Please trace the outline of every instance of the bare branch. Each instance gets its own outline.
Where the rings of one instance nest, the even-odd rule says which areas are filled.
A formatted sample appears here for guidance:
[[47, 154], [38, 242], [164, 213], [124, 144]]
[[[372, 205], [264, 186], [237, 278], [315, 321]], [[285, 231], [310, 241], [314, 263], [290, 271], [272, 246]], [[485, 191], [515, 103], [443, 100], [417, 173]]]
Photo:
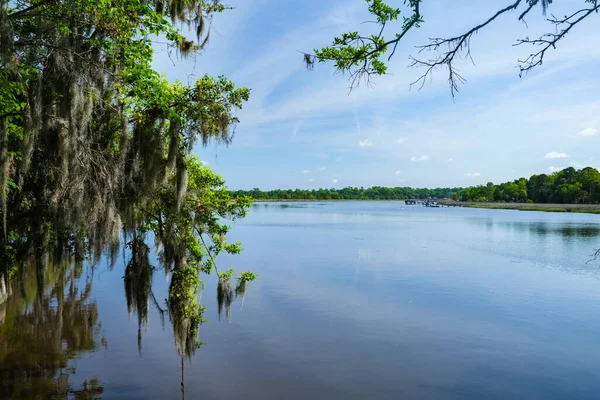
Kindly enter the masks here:
[[525, 60], [519, 60], [519, 77], [527, 73], [536, 67], [542, 65], [547, 51], [556, 48], [557, 42], [564, 38], [573, 27], [592, 14], [600, 10], [600, 4], [595, 0], [592, 7], [578, 10], [569, 16], [559, 19], [553, 16], [547, 20], [555, 26], [555, 33], [548, 33], [536, 39], [530, 39], [528, 38], [519, 40], [514, 46], [518, 46], [524, 44], [529, 44], [541, 47], [540, 51], [530, 54]]
[[535, 6], [539, 3], [539, 0], [534, 0], [530, 2], [529, 5], [526, 10], [521, 13], [518, 19], [519, 21], [523, 20], [523, 19], [533, 8]]
[[449, 73], [448, 79], [452, 97], [454, 97], [460, 85], [466, 81], [457, 71], [453, 64], [457, 55], [460, 55], [461, 51], [465, 50], [465, 57], [471, 57], [470, 46], [470, 38], [481, 29], [485, 27], [502, 15], [517, 8], [521, 4], [523, 0], [517, 0], [512, 4], [498, 11], [483, 23], [477, 25], [462, 35], [450, 38], [430, 38], [430, 44], [421, 46], [417, 46], [419, 53], [432, 50], [437, 51], [443, 46], [447, 46], [448, 50], [435, 58], [425, 61], [412, 57], [410, 67], [426, 67], [426, 72], [410, 85], [419, 85], [419, 90], [422, 88], [428, 76], [439, 67], [447, 66]]

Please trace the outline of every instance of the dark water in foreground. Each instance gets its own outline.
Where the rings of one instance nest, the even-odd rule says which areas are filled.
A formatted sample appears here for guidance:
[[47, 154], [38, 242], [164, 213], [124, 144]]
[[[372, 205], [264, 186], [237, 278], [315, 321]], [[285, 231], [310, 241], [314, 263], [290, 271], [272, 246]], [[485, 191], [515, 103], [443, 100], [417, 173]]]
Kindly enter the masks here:
[[[33, 271], [25, 274], [24, 284], [14, 287], [12, 296], [0, 306], [0, 398], [46, 398], [51, 393], [78, 399], [181, 399], [183, 365], [185, 399], [600, 399], [600, 261], [585, 264], [593, 250], [600, 246], [600, 216], [590, 215], [467, 209], [431, 209], [391, 202], [337, 203], [257, 204], [246, 219], [236, 224], [230, 237], [242, 240], [245, 250], [240, 256], [220, 258], [219, 267], [255, 271], [259, 277], [219, 320], [217, 313], [215, 277], [204, 277], [206, 288], [202, 295], [208, 321], [199, 330], [204, 344], [192, 359], [183, 361], [176, 351], [168, 316], [163, 323], [152, 299], [148, 304], [147, 327], [127, 306], [123, 278], [127, 254], [122, 254], [112, 272], [104, 261], [92, 271], [87, 266], [55, 272], [45, 278], [44, 297], [35, 296], [38, 289]], [[153, 278], [156, 301], [162, 306], [168, 283], [164, 273], [156, 271]]]

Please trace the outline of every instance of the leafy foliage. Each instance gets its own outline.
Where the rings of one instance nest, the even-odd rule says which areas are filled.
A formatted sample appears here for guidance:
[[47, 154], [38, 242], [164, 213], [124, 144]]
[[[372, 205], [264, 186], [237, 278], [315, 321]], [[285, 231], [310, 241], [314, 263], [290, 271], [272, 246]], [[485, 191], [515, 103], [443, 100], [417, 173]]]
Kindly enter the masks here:
[[491, 182], [483, 185], [466, 188], [455, 195], [455, 199], [462, 201], [483, 202], [525, 202], [570, 204], [574, 203], [581, 204], [595, 204], [600, 203], [600, 172], [593, 168], [587, 167], [580, 170], [569, 167], [549, 175], [543, 174], [532, 175], [529, 179], [521, 178], [513, 181], [495, 185]]
[[[384, 75], [387, 71], [386, 61], [391, 60], [400, 42], [410, 31], [420, 27], [424, 20], [422, 6], [425, 0], [404, 0], [404, 10], [390, 6], [382, 0], [366, 0], [369, 13], [375, 17], [376, 29], [366, 33], [355, 31], [347, 32], [335, 37], [329, 46], [314, 50], [312, 54], [304, 53], [304, 61], [311, 70], [316, 62], [332, 62], [338, 71], [350, 73], [351, 88], [358, 86], [363, 78], [369, 84], [372, 75]], [[451, 37], [432, 37], [427, 45], [417, 46], [419, 53], [434, 54], [428, 59], [411, 56], [411, 67], [421, 67], [426, 71], [413, 83], [422, 87], [433, 72], [439, 68], [447, 69], [448, 73], [448, 81], [453, 97], [464, 80], [455, 67], [455, 61], [459, 58], [472, 58], [470, 44], [475, 34], [493, 23], [499, 18], [512, 11], [520, 10], [518, 20], [523, 20], [533, 8], [539, 6], [544, 16], [552, 0], [514, 0], [513, 2], [500, 9], [462, 34]], [[535, 50], [526, 59], [519, 60], [520, 76], [543, 64], [546, 51], [556, 48], [558, 43], [579, 23], [600, 11], [600, 3], [596, 0], [580, 0], [572, 5], [574, 11], [562, 18], [552, 16], [546, 19], [555, 28], [538, 38], [526, 38], [517, 41], [517, 45], [531, 45]], [[391, 39], [387, 34], [388, 28], [397, 31]], [[391, 48], [387, 60], [382, 59]], [[403, 20], [400, 24], [396, 22], [401, 16]]]
[[307, 190], [300, 189], [290, 190], [280, 190], [262, 191], [257, 188], [250, 191], [239, 190], [232, 193], [238, 196], [250, 196], [254, 199], [259, 200], [401, 200], [413, 198], [417, 199], [438, 198], [450, 198], [462, 188], [440, 188], [432, 189], [424, 188], [396, 187], [392, 188], [375, 186], [370, 188], [364, 188], [348, 187], [341, 189], [329, 189]]
[[[188, 156], [198, 138], [206, 145], [211, 139], [228, 144], [232, 137], [231, 126], [238, 121], [234, 113], [249, 97], [249, 89], [237, 87], [224, 77], [203, 76], [193, 84], [171, 83], [152, 68], [153, 40], [163, 36], [181, 56], [192, 56], [207, 43], [212, 15], [227, 9], [217, 1], [173, 0], [75, 0], [53, 1], [44, 0], [13, 2], [0, 0], [0, 167], [0, 211], [4, 221], [1, 238], [3, 251], [9, 248], [16, 255], [60, 245], [82, 257], [87, 251], [97, 258], [107, 246], [116, 250], [122, 226], [133, 231], [145, 218], [139, 213], [174, 173], [179, 181], [177, 196], [179, 203], [184, 199], [187, 186]], [[187, 39], [176, 27], [181, 23], [196, 26], [196, 39]]]
[[[176, 172], [172, 173], [164, 187], [140, 211], [144, 224], [139, 225], [134, 234], [142, 235], [151, 231], [162, 249], [161, 261], [166, 271], [172, 273], [167, 304], [178, 351], [183, 355], [190, 357], [201, 344], [198, 338], [198, 329], [203, 320], [204, 307], [198, 303], [197, 294], [203, 285], [200, 277], [201, 273], [210, 274], [218, 270], [214, 259], [222, 252], [237, 254], [242, 250], [240, 242], [230, 243], [226, 239], [230, 228], [224, 221], [234, 221], [245, 216], [252, 201], [248, 196], [233, 196], [226, 190], [223, 179], [208, 168], [196, 156], [188, 156], [186, 160], [186, 172], [188, 176], [184, 199], [178, 198], [181, 183]], [[219, 284], [229, 281], [234, 275], [234, 270], [218, 273]]]
[[[197, 292], [201, 286], [200, 273], [210, 273], [216, 269], [214, 257], [221, 252], [240, 253], [241, 244], [227, 242], [226, 235], [230, 228], [221, 221], [243, 217], [250, 203], [249, 198], [229, 196], [222, 179], [190, 154], [196, 143], [207, 144], [211, 141], [229, 144], [233, 137], [232, 129], [238, 121], [235, 113], [249, 98], [249, 89], [237, 87], [225, 77], [203, 76], [193, 83], [171, 82], [152, 68], [153, 46], [159, 37], [181, 57], [191, 57], [208, 44], [212, 15], [229, 9], [217, 0], [46, 0], [17, 1], [0, 0], [0, 212], [3, 222], [0, 238], [0, 276], [16, 272], [20, 260], [32, 255], [38, 258], [51, 251], [65, 252], [81, 260], [88, 256], [95, 262], [107, 248], [115, 259], [124, 231], [132, 254], [124, 275], [129, 313], [138, 313], [140, 327], [146, 323], [148, 298], [151, 294], [152, 267], [148, 261], [147, 233], [152, 232], [162, 248], [161, 262], [172, 278], [167, 303], [179, 352], [190, 355], [197, 346], [197, 333], [204, 308], [197, 302]], [[195, 38], [186, 38], [179, 29], [180, 24], [195, 28]]]

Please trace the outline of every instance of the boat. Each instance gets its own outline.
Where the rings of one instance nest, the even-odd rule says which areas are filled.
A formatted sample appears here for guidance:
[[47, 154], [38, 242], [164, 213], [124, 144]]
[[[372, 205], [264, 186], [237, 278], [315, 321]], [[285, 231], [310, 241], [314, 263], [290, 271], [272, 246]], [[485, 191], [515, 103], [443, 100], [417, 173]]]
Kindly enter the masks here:
[[427, 200], [422, 204], [426, 207], [429, 207], [438, 208], [442, 206], [436, 202], [438, 201], [432, 200]]

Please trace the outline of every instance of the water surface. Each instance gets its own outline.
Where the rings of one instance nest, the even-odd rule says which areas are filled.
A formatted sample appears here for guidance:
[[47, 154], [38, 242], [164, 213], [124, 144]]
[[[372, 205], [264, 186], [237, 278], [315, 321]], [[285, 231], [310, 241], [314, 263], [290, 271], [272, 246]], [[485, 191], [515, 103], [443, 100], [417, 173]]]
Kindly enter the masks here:
[[[141, 399], [154, 398], [265, 399], [597, 399], [600, 392], [600, 261], [587, 263], [590, 254], [600, 246], [600, 215], [407, 206], [398, 202], [335, 202], [327, 203], [256, 203], [248, 217], [235, 225], [230, 238], [243, 241], [244, 253], [218, 259], [220, 269], [252, 270], [260, 275], [246, 292], [218, 315], [215, 276], [202, 278], [207, 285], [201, 296], [208, 320], [199, 331], [204, 344], [190, 359], [177, 355], [168, 315], [163, 320], [152, 298], [147, 302], [148, 318], [138, 318], [138, 310], [127, 306], [123, 278], [128, 252], [124, 251], [111, 272], [106, 261], [95, 267], [81, 266], [47, 276], [41, 299], [33, 271], [0, 307], [0, 398], [43, 398], [47, 392], [73, 398]], [[159, 307], [164, 305], [169, 277], [157, 270], [153, 277], [153, 292]]]

